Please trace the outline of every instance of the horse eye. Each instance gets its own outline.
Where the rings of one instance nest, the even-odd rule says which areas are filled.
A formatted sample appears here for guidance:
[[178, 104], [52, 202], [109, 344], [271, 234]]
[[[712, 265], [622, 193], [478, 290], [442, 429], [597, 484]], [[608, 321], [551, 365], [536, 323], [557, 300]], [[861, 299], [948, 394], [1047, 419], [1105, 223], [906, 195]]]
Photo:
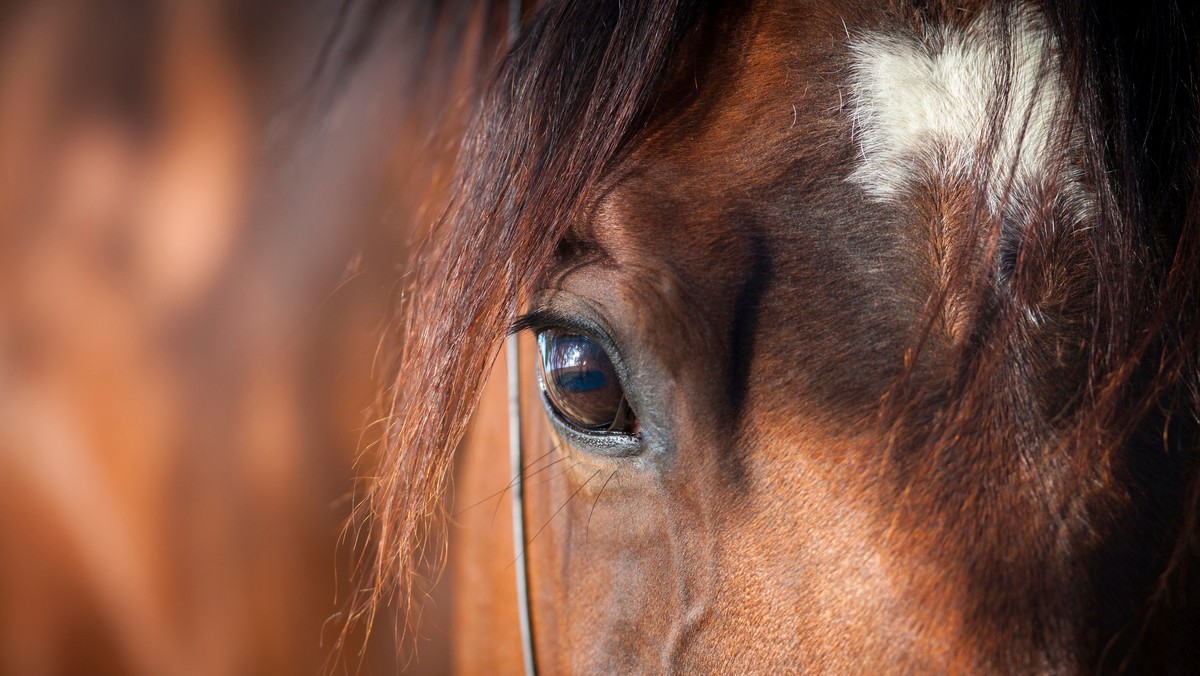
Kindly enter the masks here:
[[635, 430], [635, 421], [611, 360], [603, 348], [594, 341], [584, 336], [550, 328], [538, 334], [540, 379], [544, 393], [555, 412], [569, 423], [583, 430], [632, 434]]

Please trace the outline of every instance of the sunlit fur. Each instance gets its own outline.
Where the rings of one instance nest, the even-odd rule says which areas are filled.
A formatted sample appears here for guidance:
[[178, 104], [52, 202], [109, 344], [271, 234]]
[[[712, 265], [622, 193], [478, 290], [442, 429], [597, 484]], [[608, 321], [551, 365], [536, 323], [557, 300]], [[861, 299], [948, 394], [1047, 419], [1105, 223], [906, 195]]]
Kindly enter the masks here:
[[[530, 305], [597, 313], [634, 366], [626, 389], [649, 445], [644, 456], [618, 464], [557, 441], [543, 411], [525, 409], [533, 457], [558, 458], [565, 469], [527, 487], [532, 609], [539, 661], [547, 671], [725, 671], [1092, 672], [1098, 669], [1185, 669], [1196, 663], [1197, 597], [1178, 577], [1196, 571], [1198, 275], [1194, 16], [1168, 4], [1134, 16], [1090, 3], [718, 3], [618, 0], [589, 3], [550, 2], [533, 14], [486, 89], [463, 147], [453, 202], [435, 228], [410, 301], [402, 362], [391, 402], [387, 457], [367, 505], [375, 517], [377, 594], [405, 590], [473, 412], [483, 411], [464, 457], [465, 497], [483, 498], [507, 462], [490, 434], [503, 393], [483, 386], [509, 322]], [[513, 595], [499, 572], [513, 555], [493, 526], [459, 549], [461, 666], [514, 654]]]
[[[853, 40], [850, 47], [854, 55], [852, 83], [854, 109], [852, 114], [861, 149], [861, 164], [850, 178], [877, 199], [898, 198], [918, 174], [932, 171], [943, 177], [970, 177], [987, 170], [987, 199], [995, 207], [1013, 187], [1027, 188], [1056, 169], [1052, 163], [1068, 154], [1055, 147], [1061, 141], [1068, 96], [1055, 41], [1038, 9], [1022, 7], [1006, 21], [995, 8], [977, 15], [967, 26], [931, 25], [924, 34], [870, 32]], [[990, 144], [997, 145], [987, 159], [980, 150]], [[990, 167], [979, 166], [990, 158]]]

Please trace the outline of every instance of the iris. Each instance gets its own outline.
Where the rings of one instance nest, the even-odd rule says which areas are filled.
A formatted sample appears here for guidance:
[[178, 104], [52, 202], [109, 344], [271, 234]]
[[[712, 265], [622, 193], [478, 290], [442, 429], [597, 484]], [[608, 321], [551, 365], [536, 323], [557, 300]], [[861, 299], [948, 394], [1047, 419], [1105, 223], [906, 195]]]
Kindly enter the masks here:
[[554, 412], [573, 426], [591, 431], [628, 432], [634, 421], [612, 361], [602, 346], [588, 337], [558, 329], [548, 329], [539, 333], [538, 342], [540, 353], [539, 366], [543, 391]]

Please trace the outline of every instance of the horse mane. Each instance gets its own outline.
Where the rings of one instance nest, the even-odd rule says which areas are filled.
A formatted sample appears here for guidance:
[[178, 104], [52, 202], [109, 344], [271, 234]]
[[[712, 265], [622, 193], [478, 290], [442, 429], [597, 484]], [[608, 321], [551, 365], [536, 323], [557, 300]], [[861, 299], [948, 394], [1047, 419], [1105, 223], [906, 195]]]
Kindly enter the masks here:
[[383, 436], [386, 446], [358, 517], [370, 523], [376, 552], [367, 576], [369, 593], [357, 614], [371, 619], [382, 600], [409, 595], [432, 521], [438, 516], [452, 470], [452, 458], [479, 400], [481, 388], [527, 288], [537, 278], [565, 230], [578, 218], [579, 202], [637, 132], [677, 46], [699, 14], [698, 0], [606, 0], [586, 3], [552, 2], [536, 15], [504, 57], [482, 95], [460, 150], [452, 196], [420, 251], [404, 308], [398, 375], [386, 393]]
[[[1024, 214], [1014, 243], [1000, 221], [990, 225], [992, 248], [1012, 248], [1011, 257], [965, 255], [952, 263], [951, 287], [940, 301], [963, 296], [974, 306], [970, 326], [956, 356], [959, 366], [932, 422], [918, 414], [931, 403], [905, 378], [892, 387], [884, 412], [897, 448], [923, 446], [922, 457], [902, 456], [927, 475], [981, 456], [963, 451], [959, 438], [996, 439], [983, 428], [996, 384], [1015, 349], [1040, 358], [1055, 347], [1035, 344], [1027, 318], [1016, 313], [1020, 300], [1081, 293], [1088, 299], [1072, 350], [1087, 364], [1081, 387], [1059, 392], [1052, 442], [1080, 486], [1130, 471], [1114, 459], [1114, 449], [1157, 432], [1190, 472], [1184, 521], [1163, 525], [1179, 532], [1168, 573], [1193, 556], [1200, 487], [1196, 471], [1200, 417], [1200, 182], [1198, 178], [1196, 13], [1169, 2], [1136, 12], [1077, 1], [1043, 3], [1041, 10], [1057, 43], [1071, 107], [1069, 128], [1080, 140], [1078, 161], [1097, 198], [1072, 262], [1083, 269], [1061, 269], [1062, 233], [1055, 229], [1052, 203]], [[421, 251], [406, 301], [398, 374], [387, 390], [383, 453], [361, 510], [371, 525], [375, 550], [363, 613], [368, 619], [382, 601], [407, 595], [452, 473], [452, 460], [515, 312], [572, 224], [580, 219], [583, 201], [647, 124], [680, 43], [708, 9], [700, 0], [607, 0], [587, 3], [549, 2], [524, 29], [484, 90], [459, 155], [452, 196]], [[932, 2], [918, 12], [950, 13]], [[895, 15], [910, 16], [912, 9], [897, 6]]]

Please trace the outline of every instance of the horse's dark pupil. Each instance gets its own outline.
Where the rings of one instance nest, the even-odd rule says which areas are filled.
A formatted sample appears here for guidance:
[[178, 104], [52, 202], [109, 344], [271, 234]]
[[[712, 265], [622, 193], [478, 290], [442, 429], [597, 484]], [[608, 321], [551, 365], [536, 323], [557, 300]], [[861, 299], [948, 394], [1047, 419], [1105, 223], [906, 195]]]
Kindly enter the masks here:
[[547, 330], [539, 335], [541, 378], [547, 399], [560, 416], [576, 426], [596, 430], [608, 430], [619, 416], [625, 398], [612, 363], [605, 350], [589, 338], [556, 330]]

